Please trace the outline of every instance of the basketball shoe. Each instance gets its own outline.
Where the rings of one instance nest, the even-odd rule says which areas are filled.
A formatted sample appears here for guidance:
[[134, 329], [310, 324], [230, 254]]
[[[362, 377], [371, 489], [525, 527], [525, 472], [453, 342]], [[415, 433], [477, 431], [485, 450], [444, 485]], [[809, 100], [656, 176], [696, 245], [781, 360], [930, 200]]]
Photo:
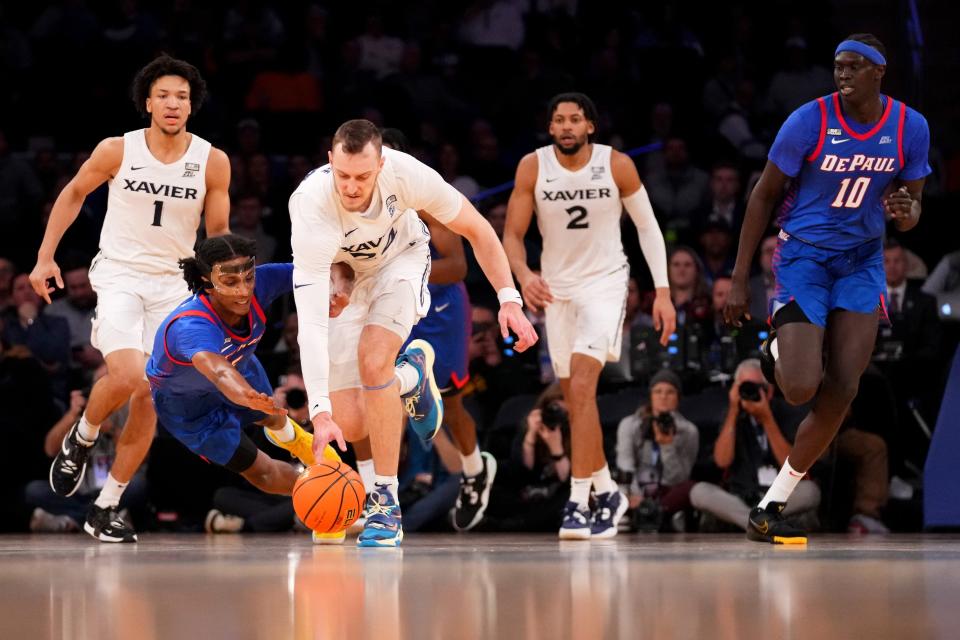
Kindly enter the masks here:
[[88, 509], [84, 526], [84, 531], [101, 542], [121, 543], [138, 542], [137, 533], [125, 520], [116, 507], [101, 508], [94, 503]]
[[[295, 434], [294, 439], [288, 442], [280, 441], [278, 433], [264, 426], [264, 432], [269, 441], [281, 448], [287, 450], [305, 465], [311, 466], [316, 463], [313, 451], [313, 435], [305, 430], [297, 423], [291, 419], [290, 422], [293, 426]], [[323, 457], [326, 459], [340, 461], [339, 457], [329, 445], [325, 448]]]
[[761, 343], [760, 350], [760, 356], [761, 370], [766, 380], [777, 389], [777, 384], [775, 374], [775, 364], [778, 354], [776, 331], [775, 329], [771, 329], [766, 339]]
[[429, 441], [434, 437], [442, 424], [443, 414], [443, 406], [440, 393], [433, 376], [434, 350], [429, 343], [421, 339], [416, 339], [411, 342], [397, 360], [397, 366], [413, 366], [419, 374], [419, 382], [412, 390], [402, 396], [403, 403], [409, 417], [408, 422], [422, 440]]
[[497, 471], [497, 464], [495, 459], [490, 453], [482, 452], [483, 470], [476, 476], [470, 478], [463, 476], [461, 477], [459, 494], [455, 504], [453, 516], [453, 526], [458, 531], [468, 531], [477, 525], [482, 519], [489, 502], [489, 496]]
[[559, 533], [559, 538], [567, 540], [588, 540], [591, 536], [591, 515], [589, 507], [569, 500], [564, 507], [562, 523]]
[[748, 519], [747, 538], [751, 540], [776, 544], [807, 544], [807, 538], [806, 533], [787, 523], [782, 514], [785, 504], [781, 502], [770, 502], [765, 509], [757, 507], [752, 510]]
[[375, 485], [375, 489], [368, 494], [366, 508], [368, 515], [364, 528], [358, 537], [357, 543], [358, 547], [398, 547], [403, 539], [401, 508], [386, 485]]
[[204, 523], [204, 530], [208, 533], [238, 533], [242, 531], [245, 522], [244, 518], [234, 515], [225, 514], [217, 509], [210, 509], [207, 514]]
[[322, 545], [340, 545], [345, 541], [346, 531], [342, 531], [333, 533], [321, 533], [314, 531], [312, 533], [312, 538], [313, 544]]
[[603, 539], [616, 536], [619, 523], [628, 508], [628, 501], [626, 496], [618, 490], [596, 495], [596, 505], [593, 511], [590, 533], [591, 537]]
[[82, 441], [78, 432], [79, 418], [65, 436], [61, 444], [61, 448], [50, 467], [49, 478], [50, 486], [56, 494], [66, 497], [72, 496], [79, 488], [84, 476], [88, 458], [96, 441], [89, 443]]

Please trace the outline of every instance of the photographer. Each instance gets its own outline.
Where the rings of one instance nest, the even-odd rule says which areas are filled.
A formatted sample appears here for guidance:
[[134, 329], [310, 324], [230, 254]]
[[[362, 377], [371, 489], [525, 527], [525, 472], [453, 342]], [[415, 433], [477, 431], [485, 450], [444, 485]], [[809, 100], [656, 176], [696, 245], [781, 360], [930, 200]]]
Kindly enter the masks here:
[[653, 376], [650, 382], [649, 400], [637, 412], [624, 418], [619, 424], [617, 434], [617, 462], [622, 490], [629, 495], [629, 504], [633, 512], [633, 530], [658, 531], [664, 522], [672, 522], [674, 530], [684, 530], [683, 516], [673, 517], [690, 507], [689, 493], [693, 484], [690, 480], [690, 474], [697, 457], [699, 445], [699, 433], [697, 427], [678, 412], [682, 383], [675, 372], [663, 368]]
[[[771, 406], [772, 389], [764, 380], [759, 359], [746, 359], [738, 365], [729, 394], [729, 405], [714, 448], [714, 462], [724, 473], [723, 487], [701, 481], [693, 486], [690, 495], [691, 504], [700, 511], [711, 514], [742, 529], [746, 528], [751, 506], [760, 499], [774, 480], [792, 448]], [[797, 486], [783, 515], [797, 514], [814, 509], [820, 504], [820, 490], [811, 480], [803, 480]]]

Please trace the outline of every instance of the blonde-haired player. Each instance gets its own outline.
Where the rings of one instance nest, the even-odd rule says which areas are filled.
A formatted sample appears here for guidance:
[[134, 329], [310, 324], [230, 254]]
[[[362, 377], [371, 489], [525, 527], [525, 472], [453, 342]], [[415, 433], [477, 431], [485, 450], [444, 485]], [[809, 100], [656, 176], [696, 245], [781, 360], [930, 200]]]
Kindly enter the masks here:
[[[621, 213], [625, 208], [637, 227], [641, 247], [657, 290], [652, 316], [664, 344], [675, 328], [676, 313], [670, 299], [664, 240], [633, 161], [627, 155], [590, 141], [596, 127], [597, 111], [591, 100], [582, 93], [564, 93], [553, 98], [549, 107], [551, 144], [525, 156], [518, 165], [515, 186], [509, 200], [503, 244], [529, 307], [545, 309], [548, 349], [570, 413], [571, 435], [571, 497], [564, 510], [560, 538], [569, 539], [605, 538], [616, 535], [618, 522], [628, 507], [626, 499], [612, 479], [606, 462], [596, 399], [597, 382], [604, 362], [619, 360], [629, 271], [620, 236]], [[540, 275], [528, 268], [523, 240], [534, 212], [543, 240]], [[598, 501], [592, 514], [588, 506], [591, 485]]]
[[50, 469], [50, 485], [57, 494], [70, 496], [80, 487], [88, 455], [106, 418], [130, 400], [130, 410], [109, 476], [87, 515], [83, 530], [103, 542], [136, 542], [136, 531], [117, 514], [121, 494], [147, 454], [155, 432], [156, 418], [144, 370], [158, 325], [175, 306], [191, 295], [178, 267], [178, 260], [192, 255], [202, 213], [205, 217], [208, 236], [228, 233], [230, 164], [226, 155], [186, 129], [189, 117], [199, 109], [206, 95], [205, 83], [193, 64], [162, 55], [140, 70], [133, 81], [134, 106], [150, 121], [149, 127], [102, 140], [57, 198], [30, 279], [34, 290], [48, 302], [50, 293], [64, 285], [54, 255], [64, 233], [75, 220], [86, 196], [106, 181], [109, 187], [107, 210], [100, 237], [100, 251], [90, 267], [90, 279], [98, 298], [90, 342], [103, 353], [108, 373], [94, 384], [84, 413], [67, 434]]

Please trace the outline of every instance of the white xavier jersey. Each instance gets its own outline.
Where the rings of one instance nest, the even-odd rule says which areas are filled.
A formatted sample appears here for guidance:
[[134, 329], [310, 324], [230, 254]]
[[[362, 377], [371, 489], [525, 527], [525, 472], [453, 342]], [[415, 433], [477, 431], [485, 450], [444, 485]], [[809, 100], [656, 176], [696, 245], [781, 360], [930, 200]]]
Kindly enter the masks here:
[[101, 254], [109, 259], [129, 265], [140, 272], [151, 274], [179, 273], [178, 260], [193, 254], [206, 191], [205, 175], [211, 144], [194, 134], [184, 156], [169, 164], [162, 163], [153, 156], [147, 146], [144, 129], [124, 133], [123, 158], [118, 172], [109, 182], [108, 206], [100, 237]]
[[568, 298], [577, 290], [603, 276], [625, 269], [628, 263], [621, 243], [620, 224], [623, 209], [619, 190], [613, 178], [611, 166], [611, 147], [594, 143], [590, 162], [577, 171], [567, 170], [558, 163], [553, 145], [537, 148], [538, 170], [535, 191], [537, 223], [544, 242], [541, 260], [542, 275], [555, 297]]
[[330, 410], [328, 395], [328, 318], [330, 265], [334, 262], [347, 262], [357, 273], [373, 272], [412, 247], [424, 245], [430, 238], [428, 231], [415, 212], [423, 209], [442, 223], [448, 223], [458, 216], [464, 197], [434, 170], [406, 153], [383, 148], [384, 164], [379, 174], [369, 210], [363, 213], [346, 211], [341, 204], [330, 165], [326, 165], [310, 173], [292, 195], [289, 202], [292, 228], [291, 240], [294, 266], [294, 293], [300, 321], [299, 341], [302, 355], [302, 366], [312, 417], [319, 412]]

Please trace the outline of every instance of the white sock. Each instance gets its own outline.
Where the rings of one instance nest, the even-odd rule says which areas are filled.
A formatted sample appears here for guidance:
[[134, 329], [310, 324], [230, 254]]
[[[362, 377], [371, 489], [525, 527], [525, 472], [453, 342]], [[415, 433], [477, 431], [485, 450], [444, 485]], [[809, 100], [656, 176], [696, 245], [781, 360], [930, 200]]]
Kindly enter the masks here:
[[600, 494], [613, 492], [618, 489], [617, 485], [613, 482], [609, 469], [609, 466], [605, 464], [601, 469], [592, 474], [592, 483], [596, 493]]
[[779, 354], [778, 339], [774, 338], [771, 342], [769, 348], [770, 353], [775, 361], [779, 358]]
[[120, 483], [113, 477], [111, 472], [108, 477], [99, 495], [95, 501], [96, 505], [101, 508], [117, 507], [121, 497], [128, 483]]
[[592, 477], [582, 478], [576, 478], [571, 476], [571, 487], [570, 500], [582, 506], [587, 506], [589, 501], [589, 494], [592, 483]]
[[420, 375], [416, 368], [405, 361], [395, 367], [395, 376], [399, 383], [401, 395], [405, 395], [414, 389], [420, 381]]
[[464, 476], [469, 478], [477, 476], [483, 471], [483, 460], [478, 446], [476, 446], [472, 453], [465, 455], [461, 454], [462, 465], [463, 467], [462, 472]]
[[362, 460], [357, 459], [357, 468], [362, 480], [366, 492], [369, 493], [374, 489], [375, 477], [374, 463], [372, 459]]
[[788, 499], [801, 479], [804, 477], [805, 473], [801, 473], [793, 469], [790, 464], [788, 459], [786, 459], [774, 482], [770, 487], [758, 506], [763, 509], [771, 502], [776, 502], [785, 503]]
[[293, 424], [289, 416], [286, 420], [284, 427], [273, 432], [277, 435], [280, 442], [287, 443], [292, 442], [296, 437], [296, 432]]
[[79, 420], [78, 431], [79, 438], [83, 441], [81, 444], [92, 444], [97, 440], [100, 426], [90, 424], [84, 414]]
[[385, 476], [377, 474], [376, 473], [374, 482], [375, 486], [374, 488], [387, 488], [395, 501], [397, 500], [398, 488], [398, 476]]

